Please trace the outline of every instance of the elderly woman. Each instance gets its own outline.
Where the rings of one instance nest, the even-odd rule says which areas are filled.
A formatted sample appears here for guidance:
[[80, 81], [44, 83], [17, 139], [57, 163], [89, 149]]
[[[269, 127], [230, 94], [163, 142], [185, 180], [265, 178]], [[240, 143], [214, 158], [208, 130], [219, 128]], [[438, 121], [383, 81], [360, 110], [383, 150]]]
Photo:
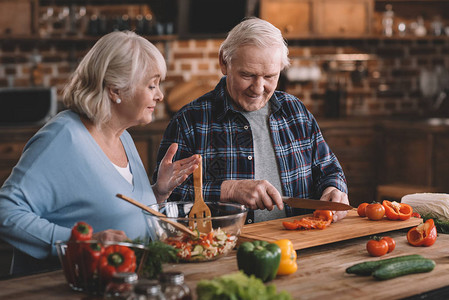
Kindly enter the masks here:
[[113, 32], [101, 38], [87, 54], [78, 66], [64, 92], [63, 99], [68, 110], [62, 111], [44, 126], [25, 146], [22, 157], [0, 190], [0, 237], [15, 248], [11, 274], [19, 273], [57, 266], [55, 241], [69, 239], [71, 228], [77, 221], [86, 221], [94, 228], [94, 238], [103, 241], [116, 241], [147, 237], [146, 223], [140, 209], [116, 197], [117, 192], [126, 195], [147, 205], [166, 200], [174, 188], [185, 180], [199, 164], [199, 157], [195, 155], [176, 162], [172, 161], [177, 149], [177, 143], [171, 146], [161, 164], [158, 181], [151, 186], [141, 160], [127, 128], [150, 123], [156, 104], [164, 99], [159, 85], [167, 73], [164, 58], [155, 46], [145, 39], [131, 32]]

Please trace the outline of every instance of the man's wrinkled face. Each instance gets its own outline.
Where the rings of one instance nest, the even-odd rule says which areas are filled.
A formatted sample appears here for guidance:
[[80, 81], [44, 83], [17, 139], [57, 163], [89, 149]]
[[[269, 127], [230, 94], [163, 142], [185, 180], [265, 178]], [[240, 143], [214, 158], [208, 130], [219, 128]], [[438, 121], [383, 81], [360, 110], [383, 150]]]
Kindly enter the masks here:
[[220, 66], [223, 74], [227, 76], [227, 90], [237, 108], [244, 111], [255, 111], [265, 106], [273, 94], [277, 85], [281, 69], [281, 59], [282, 53], [280, 48], [273, 47], [263, 48], [251, 45], [247, 45], [238, 49], [230, 62], [224, 63], [220, 58]]

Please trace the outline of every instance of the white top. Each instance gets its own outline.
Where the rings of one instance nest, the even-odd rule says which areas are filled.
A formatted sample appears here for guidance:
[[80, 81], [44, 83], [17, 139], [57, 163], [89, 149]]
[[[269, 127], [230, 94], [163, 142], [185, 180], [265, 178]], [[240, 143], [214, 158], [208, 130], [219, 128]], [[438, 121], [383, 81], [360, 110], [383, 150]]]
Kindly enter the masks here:
[[126, 167], [121, 167], [113, 163], [114, 166], [121, 175], [132, 185], [133, 180], [133, 176], [130, 170], [129, 163], [130, 162], [128, 162]]

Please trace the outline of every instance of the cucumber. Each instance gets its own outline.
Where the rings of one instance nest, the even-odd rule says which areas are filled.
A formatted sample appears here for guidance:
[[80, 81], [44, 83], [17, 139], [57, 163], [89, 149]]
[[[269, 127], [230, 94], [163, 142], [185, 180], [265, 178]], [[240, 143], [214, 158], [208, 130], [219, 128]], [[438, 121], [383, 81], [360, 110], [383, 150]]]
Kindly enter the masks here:
[[381, 260], [364, 262], [356, 264], [346, 269], [346, 273], [366, 276], [370, 275], [377, 269], [381, 266], [387, 264], [400, 261], [404, 261], [412, 259], [423, 259], [425, 258], [420, 255], [416, 254], [412, 255], [408, 255], [402, 256], [386, 259]]
[[372, 273], [373, 277], [379, 280], [386, 280], [394, 278], [405, 275], [417, 273], [429, 272], [433, 270], [436, 264], [433, 260], [424, 258], [425, 259], [411, 259], [403, 261], [398, 261], [383, 265], [377, 269]]

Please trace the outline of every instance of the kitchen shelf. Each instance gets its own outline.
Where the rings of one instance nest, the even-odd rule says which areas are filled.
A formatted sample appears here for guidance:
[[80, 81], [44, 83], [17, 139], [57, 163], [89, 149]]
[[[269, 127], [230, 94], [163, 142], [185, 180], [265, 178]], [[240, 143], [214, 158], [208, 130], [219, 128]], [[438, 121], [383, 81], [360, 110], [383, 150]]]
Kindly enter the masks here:
[[130, 1], [118, 0], [39, 0], [40, 5], [43, 6], [51, 6], [58, 5], [56, 6], [71, 5], [122, 5], [139, 4], [143, 4], [147, 5], [148, 3], [152, 1], [146, 0], [134, 0]]
[[376, 3], [421, 3], [425, 4], [434, 3], [449, 3], [449, 0], [375, 0]]
[[[27, 42], [31, 41], [47, 43], [56, 42], [71, 42], [75, 43], [80, 42], [95, 42], [102, 36], [88, 36], [88, 35], [80, 37], [78, 36], [60, 36], [42, 37], [38, 35], [0, 35], [0, 42], [4, 41]], [[165, 42], [172, 41], [177, 39], [177, 35], [153, 35], [149, 36], [143, 36], [153, 42]]]
[[[449, 36], [444, 35], [440, 36], [425, 36], [421, 37], [409, 35], [407, 36], [394, 36], [390, 37], [379, 35], [351, 36], [331, 36], [312, 35], [308, 36], [304, 36], [292, 38], [288, 38], [287, 41], [290, 47], [302, 42], [325, 42], [330, 44], [336, 41], [374, 41], [372, 42], [381, 41], [403, 41], [407, 42], [422, 41], [429, 41], [427, 42], [439, 41], [444, 42], [449, 41]], [[0, 35], [0, 42], [4, 41], [25, 42], [40, 42], [44, 43], [61, 42], [74, 42], [72, 43], [95, 42], [102, 36], [92, 36], [86, 35], [81, 37], [77, 36], [60, 36], [42, 37], [38, 35]], [[149, 35], [144, 37], [153, 42], [167, 42], [179, 40], [178, 35]], [[202, 39], [221, 39], [224, 37], [204, 36], [202, 37], [192, 37], [192, 38], [201, 40]]]

